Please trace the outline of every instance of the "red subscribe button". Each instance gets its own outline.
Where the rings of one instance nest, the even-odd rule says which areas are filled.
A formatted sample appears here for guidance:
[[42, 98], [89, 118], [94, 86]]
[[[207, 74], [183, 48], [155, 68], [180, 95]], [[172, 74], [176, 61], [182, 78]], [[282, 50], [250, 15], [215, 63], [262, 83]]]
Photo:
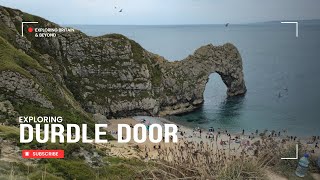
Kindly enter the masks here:
[[22, 158], [64, 158], [64, 150], [22, 150]]

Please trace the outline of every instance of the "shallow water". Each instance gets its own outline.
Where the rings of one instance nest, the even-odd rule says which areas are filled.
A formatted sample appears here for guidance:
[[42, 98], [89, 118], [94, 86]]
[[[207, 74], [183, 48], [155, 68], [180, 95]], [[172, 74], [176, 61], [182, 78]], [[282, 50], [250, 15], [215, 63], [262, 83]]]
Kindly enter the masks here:
[[243, 60], [245, 79], [248, 91], [245, 97], [239, 98], [226, 98], [226, 88], [218, 74], [211, 75], [204, 94], [205, 100], [203, 108], [189, 114], [172, 117], [173, 121], [192, 127], [198, 127], [207, 128], [212, 126], [218, 128], [225, 128], [235, 132], [245, 129], [251, 131], [258, 129], [280, 130], [287, 129], [291, 134], [302, 135], [320, 135], [320, 82], [319, 78], [320, 58], [320, 21], [311, 23], [299, 22], [299, 37], [295, 38], [295, 26], [278, 22], [273, 23], [242, 25], [230, 25], [226, 28], [222, 25], [178, 26], [91, 26], [81, 25], [73, 26], [92, 36], [102, 35], [108, 33], [121, 33], [136, 41], [149, 51], [159, 54], [170, 60], [179, 60], [184, 58], [200, 46], [210, 43], [219, 45], [230, 42], [236, 45], [240, 52]]

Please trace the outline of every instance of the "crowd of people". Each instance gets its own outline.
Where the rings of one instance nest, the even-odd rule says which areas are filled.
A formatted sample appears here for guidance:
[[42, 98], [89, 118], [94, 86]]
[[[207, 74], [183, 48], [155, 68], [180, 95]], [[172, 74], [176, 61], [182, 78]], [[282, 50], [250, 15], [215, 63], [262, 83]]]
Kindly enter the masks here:
[[[308, 152], [318, 156], [320, 152], [319, 145], [319, 136], [314, 136], [308, 139], [304, 138], [300, 138], [288, 134], [287, 130], [276, 131], [274, 130], [258, 130], [248, 131], [244, 129], [238, 133], [233, 133], [221, 128], [212, 127], [208, 127], [208, 129], [203, 129], [199, 127], [193, 128], [188, 128], [184, 126], [178, 126], [178, 136], [179, 138], [178, 143], [166, 143], [162, 142], [157, 144], [149, 143], [139, 145], [141, 153], [145, 153], [142, 157], [146, 159], [163, 159], [167, 161], [174, 161], [180, 158], [178, 162], [189, 163], [193, 163], [194, 161], [203, 162], [201, 161], [217, 163], [223, 159], [228, 160], [242, 156], [256, 156], [261, 150], [259, 146], [268, 139], [283, 147], [287, 144], [292, 144], [301, 143], [308, 147]], [[136, 123], [144, 123], [145, 125], [149, 125], [153, 123], [168, 123], [168, 121], [153, 121], [143, 120]], [[192, 156], [189, 158], [186, 156]]]

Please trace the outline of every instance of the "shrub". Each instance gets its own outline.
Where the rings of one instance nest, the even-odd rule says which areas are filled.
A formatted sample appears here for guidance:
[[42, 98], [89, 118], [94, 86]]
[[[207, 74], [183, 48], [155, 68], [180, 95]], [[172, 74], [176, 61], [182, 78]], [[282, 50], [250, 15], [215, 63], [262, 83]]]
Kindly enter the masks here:
[[79, 152], [80, 150], [80, 145], [76, 143], [70, 143], [66, 145], [65, 150], [65, 156], [67, 157], [71, 157], [73, 152]]
[[8, 133], [10, 134], [6, 134], [4, 137], [4, 139], [9, 140], [18, 141], [19, 143], [20, 136], [18, 134], [14, 133]]
[[35, 172], [29, 175], [28, 178], [28, 179], [33, 180], [45, 179], [48, 180], [63, 180], [63, 178], [59, 177], [56, 176], [47, 172], [41, 171], [42, 172], [38, 171], [36, 172]]
[[66, 147], [62, 144], [56, 143], [48, 143], [46, 147], [46, 149], [53, 150], [64, 150], [65, 148]]
[[[49, 162], [54, 169], [54, 171], [62, 174], [64, 178], [69, 179], [85, 180], [92, 179], [95, 177], [95, 173], [85, 162], [81, 161], [68, 160], [60, 159], [50, 159]], [[55, 172], [51, 172], [49, 173], [53, 173]]]

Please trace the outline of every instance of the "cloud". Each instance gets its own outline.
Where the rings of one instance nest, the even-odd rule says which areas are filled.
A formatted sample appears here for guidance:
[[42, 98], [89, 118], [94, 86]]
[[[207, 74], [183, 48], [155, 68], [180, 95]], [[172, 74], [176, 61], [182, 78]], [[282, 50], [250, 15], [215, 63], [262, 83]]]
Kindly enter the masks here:
[[[61, 24], [206, 24], [223, 23], [227, 22], [236, 23], [289, 19], [320, 19], [320, 12], [317, 8], [320, 7], [320, 1], [316, 0], [270, 0], [266, 1], [250, 0], [158, 0], [57, 0], [53, 1], [45, 0], [34, 0], [30, 1], [12, 0], [2, 0], [2, 5], [20, 9], [27, 12], [41, 16]], [[123, 13], [118, 13], [119, 9], [115, 9], [114, 7], [123, 9]]]

